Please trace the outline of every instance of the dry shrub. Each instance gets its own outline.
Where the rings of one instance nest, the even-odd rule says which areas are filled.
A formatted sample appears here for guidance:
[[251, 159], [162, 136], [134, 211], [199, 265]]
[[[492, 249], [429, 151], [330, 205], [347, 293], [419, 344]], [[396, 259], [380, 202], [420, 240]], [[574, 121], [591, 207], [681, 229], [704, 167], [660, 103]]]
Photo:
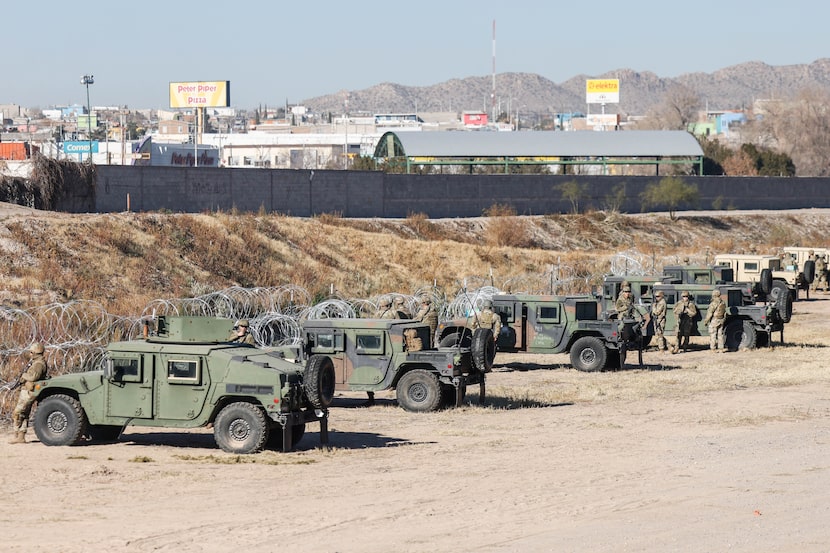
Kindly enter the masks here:
[[314, 219], [318, 220], [321, 223], [327, 225], [336, 225], [338, 226], [342, 224], [343, 217], [342, 216], [342, 212], [334, 211], [336, 212], [324, 213], [314, 216]]
[[406, 218], [405, 223], [414, 233], [417, 237], [426, 240], [442, 240], [444, 236], [439, 227], [429, 221], [429, 217], [424, 213], [417, 213], [409, 212]]
[[510, 206], [495, 204], [484, 211], [484, 215], [489, 218], [486, 228], [485, 237], [486, 243], [493, 246], [527, 248], [533, 246], [529, 224], [521, 217], [516, 215], [515, 209]]

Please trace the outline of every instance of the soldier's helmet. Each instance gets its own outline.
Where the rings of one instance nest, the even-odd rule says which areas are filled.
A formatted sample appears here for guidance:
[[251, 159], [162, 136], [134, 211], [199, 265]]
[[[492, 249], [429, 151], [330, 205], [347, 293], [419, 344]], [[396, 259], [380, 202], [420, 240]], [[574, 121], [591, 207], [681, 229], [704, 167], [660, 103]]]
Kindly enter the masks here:
[[808, 252], [808, 255], [812, 255], [814, 254], [814, 250], [810, 249]]
[[716, 289], [712, 291], [712, 297], [720, 297], [721, 295], [721, 294], [720, 290]]
[[238, 321], [236, 326], [239, 327], [243, 327], [248, 328], [249, 326], [249, 321], [246, 319], [242, 319]]
[[400, 306], [404, 305], [404, 298], [401, 296], [397, 296], [394, 301], [395, 305]]
[[681, 295], [682, 298], [689, 298], [690, 296], [691, 295], [687, 292], [683, 292]]
[[45, 350], [44, 346], [41, 342], [36, 342], [31, 345], [29, 349], [30, 353], [35, 354], [43, 354]]
[[622, 292], [631, 292], [631, 290], [630, 286], [625, 286], [622, 288]]
[[492, 301], [490, 300], [484, 300], [482, 303], [483, 308], [487, 309], [491, 309], [493, 305]]
[[421, 299], [421, 303], [424, 304], [428, 305], [432, 303], [432, 299], [427, 296], [423, 296]]
[[379, 302], [379, 306], [382, 307], [390, 307], [392, 304], [390, 299], [388, 298], [384, 298]]
[[655, 298], [662, 298], [664, 294], [662, 293], [664, 292], [657, 290], [659, 291], [655, 292]]

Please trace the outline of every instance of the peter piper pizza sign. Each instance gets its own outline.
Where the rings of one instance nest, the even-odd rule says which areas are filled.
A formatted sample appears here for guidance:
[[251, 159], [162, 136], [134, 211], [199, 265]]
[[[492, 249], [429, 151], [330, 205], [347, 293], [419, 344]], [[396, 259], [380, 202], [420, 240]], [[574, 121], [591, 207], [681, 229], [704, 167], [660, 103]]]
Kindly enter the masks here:
[[219, 107], [230, 107], [230, 81], [205, 81], [203, 82], [173, 82], [169, 83], [170, 103], [170, 108]]

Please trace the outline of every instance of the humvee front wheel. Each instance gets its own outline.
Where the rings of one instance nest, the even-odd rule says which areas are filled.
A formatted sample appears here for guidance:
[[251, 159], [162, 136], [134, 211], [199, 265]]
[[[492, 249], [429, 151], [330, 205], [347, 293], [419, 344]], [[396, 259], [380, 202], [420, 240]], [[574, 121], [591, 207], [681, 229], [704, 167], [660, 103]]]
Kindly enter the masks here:
[[59, 394], [48, 397], [38, 404], [34, 419], [34, 430], [41, 443], [51, 446], [76, 445], [82, 440], [87, 430], [87, 420], [86, 415], [79, 401], [69, 395]]
[[469, 331], [465, 329], [460, 332], [451, 332], [440, 339], [439, 344], [440, 347], [455, 347], [453, 346], [467, 347], [471, 347], [471, 335]]
[[[571, 348], [570, 353], [570, 357], [572, 366], [579, 371], [590, 372], [599, 371], [606, 367], [608, 351], [604, 344], [599, 338], [592, 336], [586, 336], [578, 339]], [[624, 363], [624, 359], [620, 359], [621, 364]]]
[[396, 395], [399, 405], [405, 410], [413, 412], [425, 412], [434, 411], [440, 408], [442, 401], [442, 389], [436, 375], [427, 370], [421, 369], [414, 369], [402, 376], [396, 387]]
[[303, 386], [307, 397], [312, 406], [319, 409], [324, 409], [329, 407], [333, 400], [335, 389], [335, 374], [333, 362], [328, 356], [322, 355], [313, 355], [309, 360], [303, 374]]
[[244, 402], [236, 402], [228, 405], [222, 409], [216, 418], [214, 425], [214, 435], [217, 445], [224, 451], [229, 453], [244, 454], [256, 453], [262, 450], [268, 439], [269, 431], [269, 424], [263, 411], [255, 405]]
[[735, 351], [747, 349], [752, 349], [756, 348], [757, 338], [756, 330], [749, 321], [741, 319], [733, 319], [726, 324], [725, 331], [725, 347], [730, 351]]

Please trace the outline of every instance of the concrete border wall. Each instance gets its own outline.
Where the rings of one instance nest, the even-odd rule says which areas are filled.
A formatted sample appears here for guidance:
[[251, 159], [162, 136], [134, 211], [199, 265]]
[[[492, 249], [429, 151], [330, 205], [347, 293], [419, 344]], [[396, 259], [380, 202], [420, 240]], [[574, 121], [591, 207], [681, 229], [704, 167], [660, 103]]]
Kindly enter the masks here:
[[[496, 204], [511, 206], [520, 214], [568, 213], [573, 207], [558, 187], [564, 183], [575, 182], [585, 189], [579, 200], [579, 210], [607, 208], [612, 205], [617, 191], [625, 187], [624, 201], [618, 206], [621, 212], [642, 212], [640, 194], [648, 184], [659, 181], [660, 177], [518, 175], [398, 175], [377, 172], [112, 166], [98, 166], [94, 202], [69, 202], [60, 209], [77, 212], [82, 205], [93, 205], [96, 212], [115, 212], [128, 210], [139, 211], [197, 212], [235, 209], [245, 212], [276, 212], [302, 217], [336, 212], [345, 217], [381, 217], [402, 218], [411, 213], [422, 213], [431, 218], [480, 216], [484, 210]], [[789, 209], [830, 207], [830, 178], [720, 177], [683, 177], [684, 181], [698, 187], [700, 202], [679, 209]]]

